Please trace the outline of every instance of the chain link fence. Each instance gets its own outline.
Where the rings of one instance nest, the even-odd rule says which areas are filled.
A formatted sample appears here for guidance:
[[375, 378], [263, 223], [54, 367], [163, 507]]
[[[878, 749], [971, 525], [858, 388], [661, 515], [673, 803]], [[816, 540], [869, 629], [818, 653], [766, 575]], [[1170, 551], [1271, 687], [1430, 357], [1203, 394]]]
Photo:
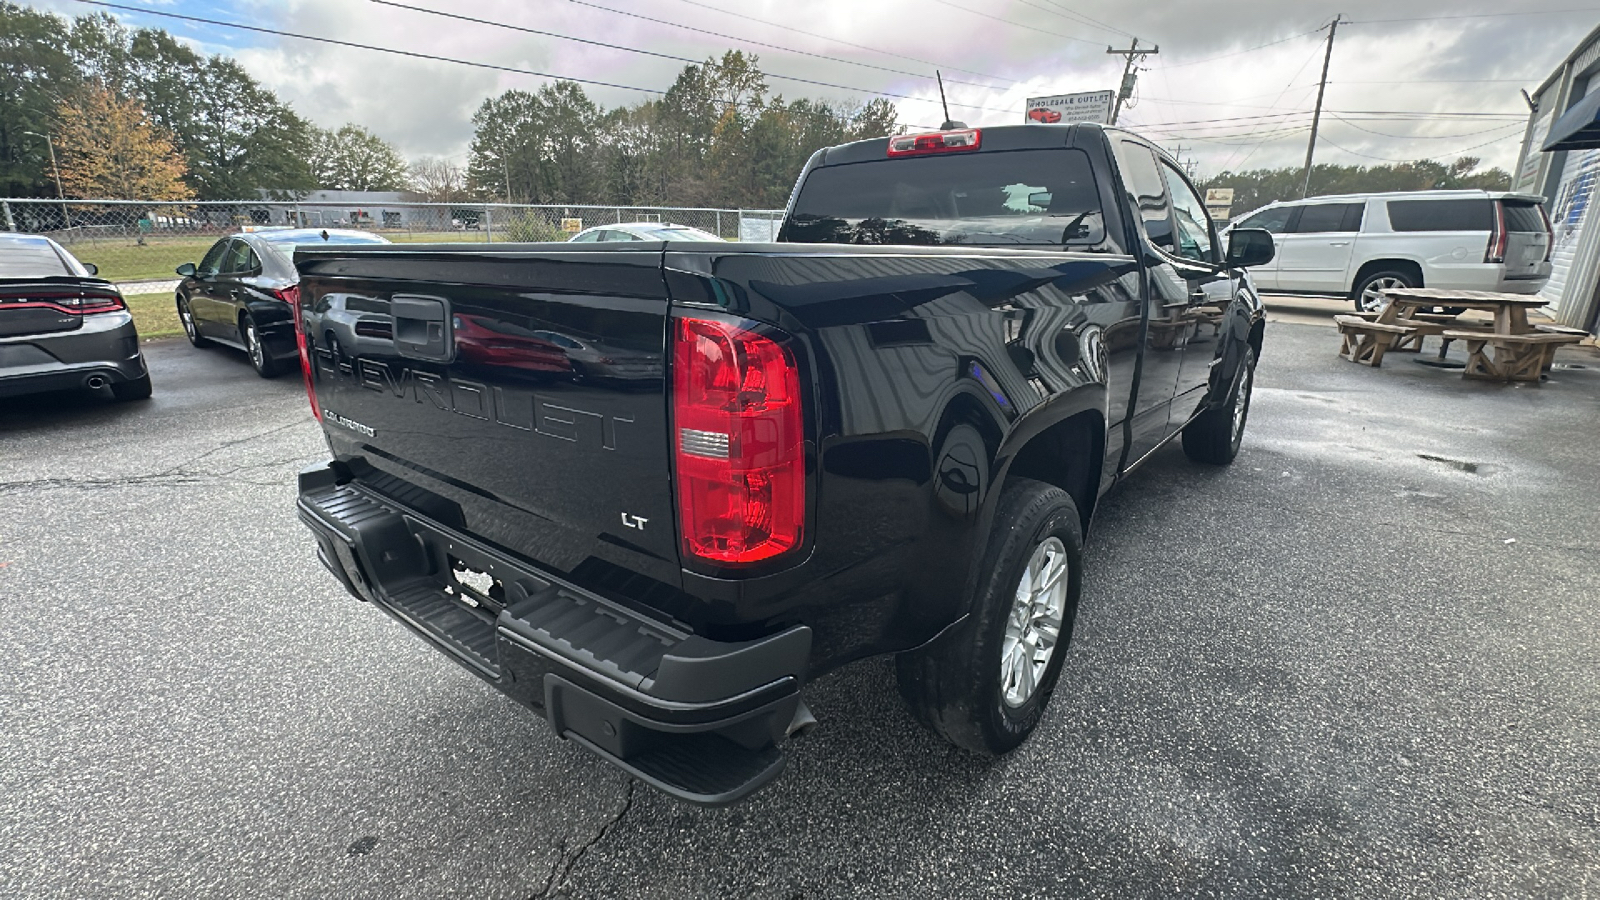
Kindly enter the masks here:
[[381, 203], [262, 201], [216, 202], [172, 202], [0, 199], [0, 229], [51, 236], [81, 260], [98, 266], [101, 276], [120, 283], [173, 280], [175, 268], [185, 262], [197, 262], [213, 242], [223, 235], [252, 229], [297, 227], [361, 229], [397, 242], [493, 242], [560, 241], [587, 227], [632, 222], [672, 223], [696, 228], [728, 240], [773, 241], [783, 211], [704, 208], [399, 202]]

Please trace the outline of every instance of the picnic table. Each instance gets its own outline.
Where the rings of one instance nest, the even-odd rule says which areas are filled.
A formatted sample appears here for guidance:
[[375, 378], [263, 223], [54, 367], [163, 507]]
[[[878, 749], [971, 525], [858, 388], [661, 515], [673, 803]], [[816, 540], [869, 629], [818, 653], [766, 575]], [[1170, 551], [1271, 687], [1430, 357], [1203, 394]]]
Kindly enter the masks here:
[[[1557, 347], [1582, 340], [1582, 334], [1570, 329], [1528, 323], [1527, 310], [1545, 305], [1545, 301], [1535, 296], [1479, 291], [1420, 288], [1399, 288], [1382, 291], [1389, 303], [1375, 316], [1334, 316], [1344, 341], [1340, 353], [1354, 362], [1379, 367], [1385, 352], [1394, 349], [1420, 349], [1423, 338], [1436, 335], [1446, 342], [1460, 340], [1467, 346], [1468, 360], [1462, 375], [1468, 378], [1538, 382], [1541, 372], [1548, 368]], [[1454, 315], [1442, 316], [1421, 312], [1441, 307], [1493, 312], [1493, 324], [1485, 327], [1455, 321]]]

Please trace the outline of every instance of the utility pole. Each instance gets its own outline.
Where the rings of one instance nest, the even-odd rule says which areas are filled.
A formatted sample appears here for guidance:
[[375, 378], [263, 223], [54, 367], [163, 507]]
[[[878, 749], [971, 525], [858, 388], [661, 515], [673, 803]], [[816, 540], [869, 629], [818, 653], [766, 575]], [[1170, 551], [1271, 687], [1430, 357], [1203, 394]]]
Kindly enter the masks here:
[[1145, 50], [1140, 50], [1138, 38], [1134, 38], [1129, 50], [1120, 50], [1108, 46], [1107, 53], [1111, 55], [1123, 55], [1127, 60], [1109, 125], [1116, 125], [1122, 107], [1127, 100], [1131, 98], [1136, 80], [1135, 63], [1143, 60], [1146, 56], [1159, 54], [1159, 46]]
[[1314, 154], [1332, 50], [1337, 27], [1342, 19], [1342, 14], [1338, 14], [1327, 27], [1329, 31], [1322, 70], [1306, 157], [1302, 195], [1302, 199], [1308, 195]]
[[24, 130], [22, 134], [42, 138], [46, 140], [54, 176], [54, 180], [58, 191], [58, 199], [61, 203], [63, 214], [63, 229], [71, 229], [70, 216], [66, 204], [56, 156], [53, 149], [53, 141], [49, 135]]

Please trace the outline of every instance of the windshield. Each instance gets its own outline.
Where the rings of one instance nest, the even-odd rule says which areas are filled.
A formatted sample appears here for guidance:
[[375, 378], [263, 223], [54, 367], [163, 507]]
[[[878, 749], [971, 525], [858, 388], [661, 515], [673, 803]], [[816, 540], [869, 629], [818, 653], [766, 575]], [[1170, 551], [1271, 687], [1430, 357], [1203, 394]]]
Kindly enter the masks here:
[[1105, 238], [1100, 201], [1089, 159], [1082, 151], [1058, 148], [891, 159], [814, 169], [803, 185], [779, 240], [798, 242], [873, 244], [951, 244], [1052, 246], [1097, 244]]
[[0, 278], [35, 278], [68, 276], [77, 274], [60, 255], [47, 238], [13, 235], [0, 237]]
[[322, 231], [294, 231], [257, 233], [256, 238], [274, 245], [333, 244], [349, 245], [354, 244], [388, 244], [388, 240], [379, 236], [361, 233]]

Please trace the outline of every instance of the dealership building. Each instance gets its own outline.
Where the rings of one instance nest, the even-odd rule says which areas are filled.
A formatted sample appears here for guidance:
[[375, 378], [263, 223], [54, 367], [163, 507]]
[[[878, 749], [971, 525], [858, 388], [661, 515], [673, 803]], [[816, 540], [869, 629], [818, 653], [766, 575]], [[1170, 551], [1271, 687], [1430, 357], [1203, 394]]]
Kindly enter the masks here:
[[1594, 211], [1600, 180], [1600, 28], [1590, 32], [1531, 96], [1536, 107], [1529, 120], [1512, 183], [1512, 190], [1545, 196], [1553, 233], [1551, 278], [1540, 294], [1548, 303], [1547, 310], [1559, 323], [1600, 334], [1600, 218]]

